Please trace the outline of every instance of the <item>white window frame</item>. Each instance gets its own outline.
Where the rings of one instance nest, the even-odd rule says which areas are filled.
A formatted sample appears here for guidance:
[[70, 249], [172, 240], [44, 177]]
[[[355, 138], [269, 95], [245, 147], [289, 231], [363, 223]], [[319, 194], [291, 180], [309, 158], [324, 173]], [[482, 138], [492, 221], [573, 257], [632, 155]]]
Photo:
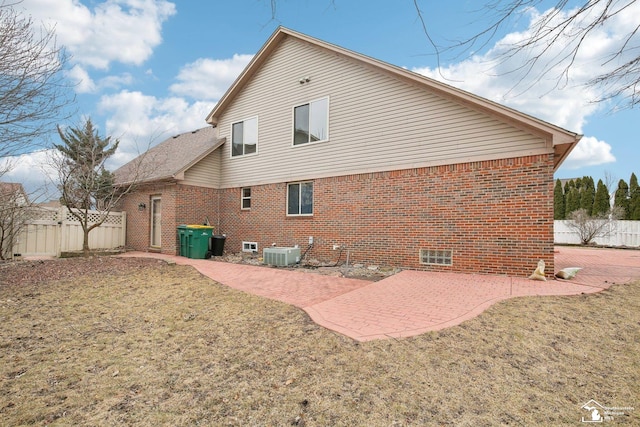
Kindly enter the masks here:
[[[155, 248], [161, 248], [162, 242], [162, 221], [161, 217], [162, 213], [162, 197], [159, 195], [155, 195], [150, 197], [150, 247]], [[157, 202], [159, 206], [156, 206], [156, 202]]]
[[244, 241], [242, 243], [242, 252], [247, 252], [251, 253], [259, 251], [258, 250], [258, 242]]
[[[286, 192], [286, 215], [292, 217], [309, 216], [313, 216], [314, 206], [315, 202], [314, 199], [315, 195], [314, 188], [314, 181], [299, 181], [295, 182], [287, 183]], [[305, 184], [309, 184], [310, 182], [312, 190], [311, 209], [311, 213], [301, 213], [302, 204], [300, 203], [302, 198], [302, 185]], [[298, 200], [298, 213], [289, 213], [289, 189], [291, 185], [299, 185]]]
[[[254, 116], [242, 120], [231, 123], [230, 128], [231, 143], [230, 146], [230, 158], [234, 159], [237, 158], [241, 158], [249, 156], [253, 156], [258, 154], [259, 136], [259, 121], [258, 116]], [[245, 153], [245, 148], [247, 145], [244, 141], [244, 124], [250, 121], [255, 119], [256, 135], [256, 151], [253, 153]], [[233, 147], [234, 125], [238, 124], [243, 123], [243, 154], [233, 155]]]
[[[328, 142], [330, 138], [329, 126], [330, 120], [330, 96], [319, 98], [312, 100], [308, 102], [300, 103], [292, 107], [292, 133], [291, 146], [296, 148], [315, 144]], [[325, 138], [317, 141], [310, 141], [303, 143], [295, 144], [295, 140], [296, 130], [295, 125], [296, 121], [295, 114], [297, 108], [307, 105], [311, 108], [311, 104], [317, 102], [325, 100], [327, 104], [326, 111], [326, 123], [325, 121], [326, 136]], [[311, 110], [308, 115], [310, 116], [309, 120], [311, 123]]]
[[[250, 210], [251, 208], [251, 187], [242, 187], [241, 190], [241, 210]], [[245, 200], [249, 200], [249, 206], [245, 208], [244, 204]], [[249, 190], [249, 196], [245, 196], [245, 190]]]

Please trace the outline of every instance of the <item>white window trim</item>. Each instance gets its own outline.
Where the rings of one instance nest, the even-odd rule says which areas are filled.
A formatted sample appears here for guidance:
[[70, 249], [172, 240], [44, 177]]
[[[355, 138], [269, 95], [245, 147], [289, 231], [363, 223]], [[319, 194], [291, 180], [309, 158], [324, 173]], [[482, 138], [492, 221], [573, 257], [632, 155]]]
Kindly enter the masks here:
[[[291, 217], [310, 217], [314, 215], [315, 205], [315, 188], [314, 181], [297, 181], [295, 182], [291, 182], [287, 183], [286, 190], [286, 216]], [[289, 186], [299, 184], [301, 185], [306, 183], [312, 183], [313, 185], [312, 209], [312, 213], [305, 213], [289, 214]], [[301, 197], [301, 192], [300, 195]]]
[[[231, 159], [235, 159], [249, 157], [253, 156], [258, 155], [259, 151], [259, 116], [253, 116], [241, 120], [235, 121], [230, 124], [230, 131], [229, 135], [230, 135], [231, 142], [229, 146], [229, 156]], [[234, 156], [233, 153], [233, 126], [239, 123], [243, 123], [252, 119], [256, 120], [256, 153], [245, 154]], [[243, 147], [245, 145], [243, 140]]]
[[[150, 227], [151, 227], [149, 244], [151, 248], [157, 249], [162, 247], [162, 221], [161, 217], [162, 213], [162, 199], [161, 195], [155, 195], [150, 197], [150, 207], [149, 212], [151, 216], [150, 221]], [[159, 227], [160, 231], [158, 238], [158, 242], [154, 246], [154, 234], [155, 230], [154, 225], [154, 216], [157, 214], [160, 218], [160, 223], [156, 225]], [[160, 212], [155, 212], [154, 202], [159, 200], [160, 204]]]
[[[292, 119], [291, 126], [291, 148], [297, 148], [312, 145], [325, 143], [330, 141], [330, 132], [329, 128], [330, 118], [330, 105], [331, 101], [329, 96], [326, 96], [303, 102], [298, 103], [291, 108], [291, 115]], [[327, 99], [327, 114], [326, 125], [327, 135], [326, 139], [295, 145], [295, 109], [298, 107], [322, 100]]]
[[[258, 242], [244, 241], [242, 243], [242, 252], [247, 252], [251, 253], [259, 251], [258, 250]], [[253, 246], [256, 249], [252, 249]]]
[[[248, 199], [250, 202], [251, 205], [252, 194], [251, 196], [252, 190], [251, 192], [251, 187], [241, 187], [241, 207], [240, 205], [241, 210], [251, 210], [251, 206], [246, 208], [242, 205], [244, 205], [243, 201]], [[249, 189], [250, 193], [250, 195], [249, 197], [245, 197], [244, 195], [244, 191], [245, 189]]]

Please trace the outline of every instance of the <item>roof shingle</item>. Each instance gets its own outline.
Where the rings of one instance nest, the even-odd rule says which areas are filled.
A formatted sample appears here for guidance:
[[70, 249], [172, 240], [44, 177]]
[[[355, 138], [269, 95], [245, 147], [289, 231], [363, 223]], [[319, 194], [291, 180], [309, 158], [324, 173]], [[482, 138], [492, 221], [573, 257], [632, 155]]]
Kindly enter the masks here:
[[175, 179], [176, 175], [183, 172], [224, 143], [226, 140], [217, 138], [217, 129], [209, 126], [199, 129], [172, 136], [119, 168], [114, 172], [116, 184], [128, 184], [134, 182], [148, 182]]

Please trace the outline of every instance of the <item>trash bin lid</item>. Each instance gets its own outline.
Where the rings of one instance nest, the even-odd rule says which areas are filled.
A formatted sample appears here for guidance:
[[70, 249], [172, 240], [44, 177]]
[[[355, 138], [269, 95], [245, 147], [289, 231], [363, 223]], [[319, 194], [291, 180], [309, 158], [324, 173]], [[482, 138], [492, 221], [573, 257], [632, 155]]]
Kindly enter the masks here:
[[189, 224], [191, 225], [187, 225], [186, 227], [194, 229], [211, 229], [215, 228], [213, 226], [209, 226], [196, 224]]

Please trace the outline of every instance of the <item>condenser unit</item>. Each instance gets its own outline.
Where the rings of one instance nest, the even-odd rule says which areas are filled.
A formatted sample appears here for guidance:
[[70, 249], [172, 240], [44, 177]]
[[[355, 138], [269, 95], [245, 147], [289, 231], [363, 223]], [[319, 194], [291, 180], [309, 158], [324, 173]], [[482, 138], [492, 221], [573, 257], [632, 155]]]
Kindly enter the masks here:
[[292, 247], [272, 247], [268, 248], [263, 248], [263, 263], [276, 266], [286, 266], [295, 264], [300, 261], [300, 248]]

